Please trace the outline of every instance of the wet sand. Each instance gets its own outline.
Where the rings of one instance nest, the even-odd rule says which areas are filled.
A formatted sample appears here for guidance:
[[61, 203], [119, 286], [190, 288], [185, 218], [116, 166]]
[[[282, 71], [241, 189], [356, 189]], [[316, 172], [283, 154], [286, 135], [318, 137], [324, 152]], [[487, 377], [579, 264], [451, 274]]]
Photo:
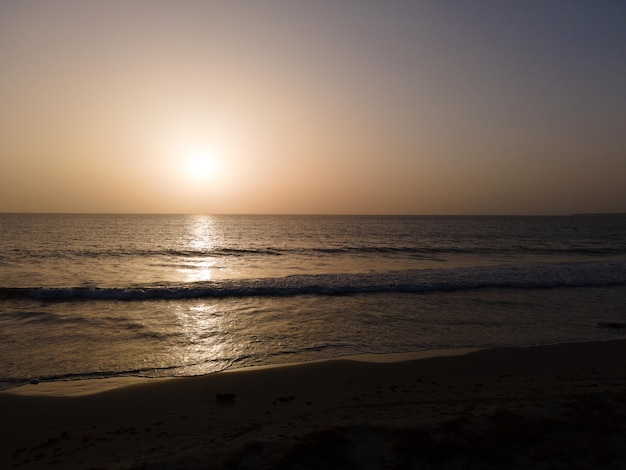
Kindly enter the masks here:
[[394, 355], [370, 355], [277, 367], [261, 367], [181, 379], [119, 379], [31, 384], [0, 393], [2, 415], [0, 468], [505, 468], [626, 468], [626, 339], [614, 341], [519, 348], [430, 352]]

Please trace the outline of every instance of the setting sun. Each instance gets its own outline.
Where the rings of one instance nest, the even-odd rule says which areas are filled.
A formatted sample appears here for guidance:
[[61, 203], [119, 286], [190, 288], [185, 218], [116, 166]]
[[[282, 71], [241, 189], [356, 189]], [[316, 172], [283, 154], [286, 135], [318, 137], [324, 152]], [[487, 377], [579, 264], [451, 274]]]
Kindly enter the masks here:
[[190, 179], [201, 181], [205, 181], [214, 177], [217, 171], [217, 165], [215, 156], [206, 151], [196, 151], [191, 153], [185, 158], [184, 165], [184, 171]]

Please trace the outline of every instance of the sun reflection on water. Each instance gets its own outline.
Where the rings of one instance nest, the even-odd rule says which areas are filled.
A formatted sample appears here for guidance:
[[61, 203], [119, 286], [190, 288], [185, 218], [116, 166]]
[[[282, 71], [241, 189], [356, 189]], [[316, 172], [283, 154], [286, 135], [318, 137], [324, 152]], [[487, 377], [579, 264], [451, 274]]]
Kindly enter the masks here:
[[183, 274], [187, 282], [191, 282], [208, 281], [212, 279], [214, 270], [216, 269], [217, 261], [214, 256], [210, 256], [216, 244], [214, 222], [211, 217], [198, 215], [192, 218], [187, 226], [185, 245], [185, 250], [198, 255], [187, 258], [177, 272]]
[[228, 352], [227, 342], [224, 341], [227, 334], [224, 329], [224, 318], [215, 304], [209, 304], [202, 302], [194, 305], [182, 304], [176, 308], [175, 313], [181, 336], [180, 347], [178, 352], [182, 363], [186, 364], [187, 373], [192, 374], [213, 372], [227, 368], [230, 364], [229, 358], [233, 355]]
[[196, 251], [210, 251], [215, 245], [215, 228], [213, 219], [209, 216], [197, 215], [192, 218], [188, 226], [188, 247]]
[[179, 268], [178, 272], [184, 275], [185, 281], [190, 282], [210, 281], [212, 279], [213, 269], [216, 264], [216, 260], [213, 258], [192, 258], [184, 266]]

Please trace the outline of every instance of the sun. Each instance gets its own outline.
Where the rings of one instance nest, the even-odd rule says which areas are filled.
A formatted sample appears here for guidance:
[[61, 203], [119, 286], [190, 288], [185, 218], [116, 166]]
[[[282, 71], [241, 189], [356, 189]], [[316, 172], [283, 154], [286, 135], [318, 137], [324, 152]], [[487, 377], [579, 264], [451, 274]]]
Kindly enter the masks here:
[[192, 151], [184, 159], [184, 172], [190, 180], [201, 181], [206, 181], [215, 178], [217, 173], [217, 159], [210, 151]]

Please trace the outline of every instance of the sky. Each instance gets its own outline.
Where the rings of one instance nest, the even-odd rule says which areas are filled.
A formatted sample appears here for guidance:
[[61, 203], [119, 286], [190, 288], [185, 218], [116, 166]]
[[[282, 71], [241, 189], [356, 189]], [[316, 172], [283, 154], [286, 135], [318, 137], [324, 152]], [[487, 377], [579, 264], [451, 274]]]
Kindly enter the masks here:
[[360, 214], [564, 214], [584, 212], [626, 212], [626, 4], [622, 1], [414, 1], [334, 0], [124, 1], [0, 0], [0, 212]]

